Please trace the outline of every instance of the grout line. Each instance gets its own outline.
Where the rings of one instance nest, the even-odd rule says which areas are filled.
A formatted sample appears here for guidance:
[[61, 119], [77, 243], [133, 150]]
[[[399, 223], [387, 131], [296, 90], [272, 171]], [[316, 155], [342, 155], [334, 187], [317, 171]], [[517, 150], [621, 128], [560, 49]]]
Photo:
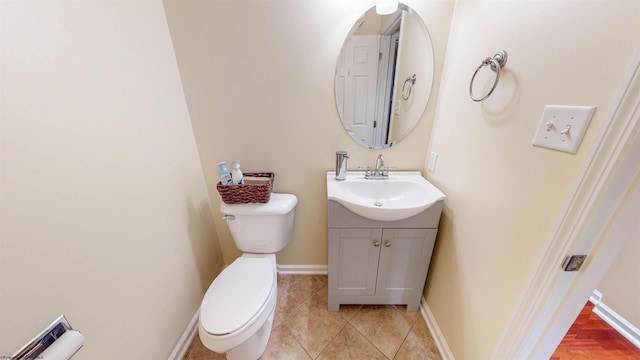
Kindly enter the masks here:
[[[348, 321], [347, 323], [351, 325], [357, 332], [383, 356], [388, 360], [390, 360], [383, 351], [379, 348], [364, 334], [355, 326]], [[356, 313], [360, 311], [360, 309], [359, 308], [356, 312]], [[355, 317], [355, 313], [354, 316], [351, 318]]]
[[[335, 338], [345, 326], [344, 324], [340, 329], [323, 348], [319, 351], [318, 355], [314, 358], [305, 347], [300, 341], [296, 335], [287, 324], [286, 320], [290, 318], [296, 314], [304, 303], [308, 301], [311, 301], [314, 296], [317, 296], [323, 302], [325, 301], [320, 293], [325, 287], [325, 285], [319, 286], [314, 286], [311, 283], [311, 294], [303, 300], [298, 302], [298, 306], [296, 306], [286, 318], [282, 320], [281, 324], [284, 325], [291, 334], [297, 343], [303, 350], [311, 360], [318, 358], [322, 352], [330, 345]], [[297, 284], [291, 288], [291, 292], [295, 293], [301, 288], [302, 284]], [[286, 274], [289, 275], [297, 275], [295, 274]]]
[[337, 337], [344, 329], [349, 323], [343, 318], [341, 319], [345, 320], [344, 324], [342, 326], [331, 339], [322, 349], [318, 354], [315, 359], [317, 359], [323, 352], [325, 350], [330, 346]]
[[[330, 346], [337, 337], [344, 329], [349, 322], [341, 315], [338, 310], [338, 314], [340, 317], [344, 322], [342, 326], [331, 339], [320, 351], [316, 357], [315, 359], [317, 359], [323, 352], [325, 350]], [[329, 286], [327, 285], [323, 285], [323, 286], [316, 290], [314, 294], [318, 296], [322, 299], [323, 299], [322, 295], [319, 293], [324, 290], [325, 286]]]
[[315, 359], [310, 355], [308, 351], [300, 342], [295, 334], [291, 330], [287, 325], [288, 324], [283, 324], [291, 334], [296, 342], [305, 353], [308, 357], [311, 360]]
[[[413, 329], [417, 321], [418, 317], [414, 318], [416, 319], [413, 319], [410, 327], [408, 331], [405, 335], [400, 344], [400, 345], [393, 355], [392, 359], [395, 359], [399, 351], [402, 347], [402, 346], [406, 341], [409, 335]], [[397, 310], [397, 308], [394, 304], [394, 306]], [[401, 313], [402, 316], [404, 317], [405, 316]]]
[[[284, 326], [291, 335], [298, 345], [305, 353], [310, 360], [313, 360], [313, 358], [309, 353], [307, 349], [300, 342], [300, 341], [296, 335], [288, 325], [286, 321], [286, 320], [294, 315], [297, 311], [297, 309], [293, 311], [292, 311], [290, 315], [283, 319], [282, 320], [279, 326]], [[300, 304], [304, 303], [304, 301], [303, 300]]]
[[[382, 349], [381, 349], [374, 343], [373, 343], [371, 339], [360, 331], [355, 325], [351, 324], [351, 320], [352, 320], [357, 316], [357, 313], [366, 305], [361, 305], [361, 307], [352, 315], [351, 319], [347, 321], [356, 331], [372, 345], [388, 360], [394, 359], [397, 355], [400, 349], [406, 340], [406, 339], [416, 323], [418, 318], [409, 321], [410, 327], [400, 343], [399, 347], [395, 350], [394, 354], [390, 357], [387, 356]], [[394, 308], [394, 310], [398, 312], [404, 319], [410, 320], [410, 318], [407, 318], [397, 306], [398, 305], [384, 304], [374, 306], [383, 306], [385, 307], [390, 306]]]

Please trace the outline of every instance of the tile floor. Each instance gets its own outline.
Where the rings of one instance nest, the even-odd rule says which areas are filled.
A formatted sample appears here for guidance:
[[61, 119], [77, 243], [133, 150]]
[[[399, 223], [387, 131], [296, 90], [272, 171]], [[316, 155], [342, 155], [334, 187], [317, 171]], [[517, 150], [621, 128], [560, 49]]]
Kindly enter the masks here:
[[[339, 312], [328, 312], [327, 307], [327, 275], [278, 275], [278, 298], [272, 333], [265, 351], [261, 359], [296, 359], [337, 359], [341, 360], [356, 359], [442, 359], [420, 312], [407, 312], [404, 306], [380, 305], [372, 306], [342, 305]], [[196, 335], [183, 360], [196, 360], [225, 359], [223, 355], [210, 351], [204, 347]]]

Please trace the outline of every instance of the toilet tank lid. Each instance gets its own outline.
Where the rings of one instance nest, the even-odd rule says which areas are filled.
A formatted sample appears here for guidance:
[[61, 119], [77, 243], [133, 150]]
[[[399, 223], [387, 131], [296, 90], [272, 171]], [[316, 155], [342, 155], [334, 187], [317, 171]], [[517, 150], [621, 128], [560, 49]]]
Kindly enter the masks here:
[[286, 214], [293, 210], [297, 203], [297, 196], [290, 194], [272, 193], [269, 202], [265, 203], [241, 204], [228, 204], [222, 203], [220, 206], [220, 211], [225, 214], [236, 215], [277, 215]]
[[240, 257], [225, 269], [221, 273], [213, 282], [207, 291], [202, 302], [200, 312], [200, 323], [207, 332], [214, 335], [224, 335], [236, 332], [255, 317], [267, 303], [270, 296], [275, 287], [276, 277], [275, 268], [271, 260], [267, 258], [252, 258]]

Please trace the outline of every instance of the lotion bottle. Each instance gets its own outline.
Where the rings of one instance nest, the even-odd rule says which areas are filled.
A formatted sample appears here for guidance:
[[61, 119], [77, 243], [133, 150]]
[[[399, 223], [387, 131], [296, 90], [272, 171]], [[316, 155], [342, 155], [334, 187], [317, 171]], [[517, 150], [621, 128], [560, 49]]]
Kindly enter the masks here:
[[217, 165], [219, 169], [219, 173], [220, 183], [223, 185], [229, 185], [233, 184], [230, 172], [229, 171], [226, 167], [226, 162], [221, 162], [217, 164]]
[[235, 161], [234, 160], [231, 164], [232, 170], [232, 180], [233, 184], [244, 184], [242, 171], [240, 170], [240, 166], [239, 162]]

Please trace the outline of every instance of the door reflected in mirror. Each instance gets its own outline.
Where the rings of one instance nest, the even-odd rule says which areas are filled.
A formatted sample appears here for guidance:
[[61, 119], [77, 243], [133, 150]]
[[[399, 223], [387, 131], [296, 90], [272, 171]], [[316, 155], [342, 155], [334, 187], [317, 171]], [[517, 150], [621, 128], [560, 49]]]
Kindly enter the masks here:
[[353, 26], [345, 41], [336, 66], [335, 85], [336, 106], [344, 128], [355, 141], [370, 149], [384, 149], [396, 144], [410, 133], [421, 117], [427, 104], [433, 81], [433, 52], [430, 38], [426, 26], [418, 14], [405, 4], [400, 4], [397, 11], [388, 15], [378, 15], [374, 6], [368, 10]]

